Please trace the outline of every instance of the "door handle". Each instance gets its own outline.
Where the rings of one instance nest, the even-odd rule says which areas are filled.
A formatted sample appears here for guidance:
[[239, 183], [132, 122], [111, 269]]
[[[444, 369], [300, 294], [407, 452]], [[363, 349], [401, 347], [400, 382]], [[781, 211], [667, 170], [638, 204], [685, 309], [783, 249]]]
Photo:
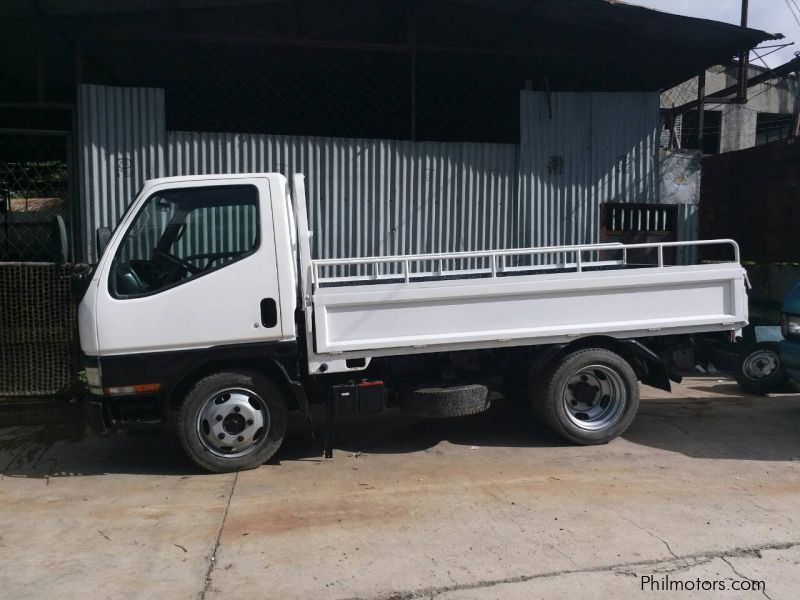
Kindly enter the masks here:
[[260, 303], [261, 321], [264, 328], [274, 328], [277, 324], [278, 318], [277, 305], [275, 299], [271, 298], [264, 298]]

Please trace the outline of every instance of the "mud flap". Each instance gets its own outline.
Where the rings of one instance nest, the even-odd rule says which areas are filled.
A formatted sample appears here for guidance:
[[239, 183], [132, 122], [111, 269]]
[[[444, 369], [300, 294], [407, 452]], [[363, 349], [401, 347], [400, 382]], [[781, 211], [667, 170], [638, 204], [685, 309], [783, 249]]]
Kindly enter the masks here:
[[310, 411], [310, 405], [304, 387], [302, 383], [293, 379], [288, 373], [284, 365], [275, 360], [274, 363], [282, 373], [289, 388], [290, 392], [300, 408], [305, 414], [311, 433], [312, 439], [314, 439], [314, 429], [312, 417]]
[[637, 340], [620, 340], [645, 366], [647, 371], [641, 379], [643, 383], [664, 391], [671, 392], [671, 380], [680, 383], [682, 379], [679, 375], [670, 372], [661, 357]]

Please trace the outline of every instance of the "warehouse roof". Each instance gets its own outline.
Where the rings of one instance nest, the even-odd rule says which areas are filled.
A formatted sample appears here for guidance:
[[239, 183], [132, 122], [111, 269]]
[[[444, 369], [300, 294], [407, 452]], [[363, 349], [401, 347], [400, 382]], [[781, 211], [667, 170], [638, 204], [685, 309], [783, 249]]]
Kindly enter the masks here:
[[5, 0], [0, 3], [0, 31], [6, 50], [0, 57], [0, 126], [34, 123], [49, 129], [50, 118], [20, 115], [32, 103], [42, 108], [74, 103], [76, 82], [165, 89], [167, 127], [180, 130], [237, 131], [400, 139], [514, 142], [519, 138], [519, 90], [615, 92], [651, 92], [670, 88], [717, 64], [728, 64], [735, 56], [777, 35], [718, 22], [679, 16], [608, 0]]
[[[580, 89], [588, 82], [591, 89], [663, 89], [687, 79], [711, 65], [725, 63], [738, 53], [782, 36], [714, 21], [674, 15], [613, 0], [416, 0], [416, 46], [429, 51], [483, 52], [547, 59], [553, 88]], [[410, 3], [404, 0], [156, 0], [8, 0], [0, 4], [0, 19], [12, 26], [15, 20], [60, 17], [72, 26], [108, 27], [144, 35], [221, 35], [280, 45], [308, 45], [337, 44], [354, 49], [381, 51], [409, 51], [406, 11]], [[175, 16], [153, 20], [152, 11]], [[582, 65], [588, 68], [581, 78], [574, 70]]]

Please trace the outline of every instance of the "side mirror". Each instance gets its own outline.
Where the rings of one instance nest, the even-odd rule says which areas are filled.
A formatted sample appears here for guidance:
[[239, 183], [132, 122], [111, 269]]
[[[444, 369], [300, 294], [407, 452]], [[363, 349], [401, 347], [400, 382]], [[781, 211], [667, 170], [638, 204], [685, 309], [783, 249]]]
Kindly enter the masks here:
[[90, 265], [81, 263], [73, 266], [71, 274], [72, 288], [77, 302], [80, 302], [83, 298], [88, 288], [94, 272], [94, 268]]
[[110, 228], [106, 227], [99, 227], [96, 231], [96, 244], [97, 256], [98, 260], [99, 260], [106, 248], [112, 236], [112, 232]]

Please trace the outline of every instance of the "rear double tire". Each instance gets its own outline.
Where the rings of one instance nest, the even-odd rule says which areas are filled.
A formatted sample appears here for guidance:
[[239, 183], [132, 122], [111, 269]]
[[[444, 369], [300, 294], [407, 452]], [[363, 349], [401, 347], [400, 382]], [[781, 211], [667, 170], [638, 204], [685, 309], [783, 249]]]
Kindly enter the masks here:
[[178, 414], [177, 428], [182, 447], [188, 456], [201, 468], [218, 473], [231, 472], [256, 468], [271, 458], [278, 450], [286, 434], [288, 415], [285, 399], [279, 389], [268, 377], [252, 372], [219, 372], [200, 379], [188, 392]]
[[571, 442], [581, 445], [592, 445], [605, 444], [623, 434], [634, 420], [639, 404], [639, 389], [637, 376], [630, 364], [621, 356], [605, 348], [589, 348], [572, 352], [563, 357], [555, 364], [545, 368], [532, 370], [529, 381], [529, 395], [535, 412], [550, 428]]

